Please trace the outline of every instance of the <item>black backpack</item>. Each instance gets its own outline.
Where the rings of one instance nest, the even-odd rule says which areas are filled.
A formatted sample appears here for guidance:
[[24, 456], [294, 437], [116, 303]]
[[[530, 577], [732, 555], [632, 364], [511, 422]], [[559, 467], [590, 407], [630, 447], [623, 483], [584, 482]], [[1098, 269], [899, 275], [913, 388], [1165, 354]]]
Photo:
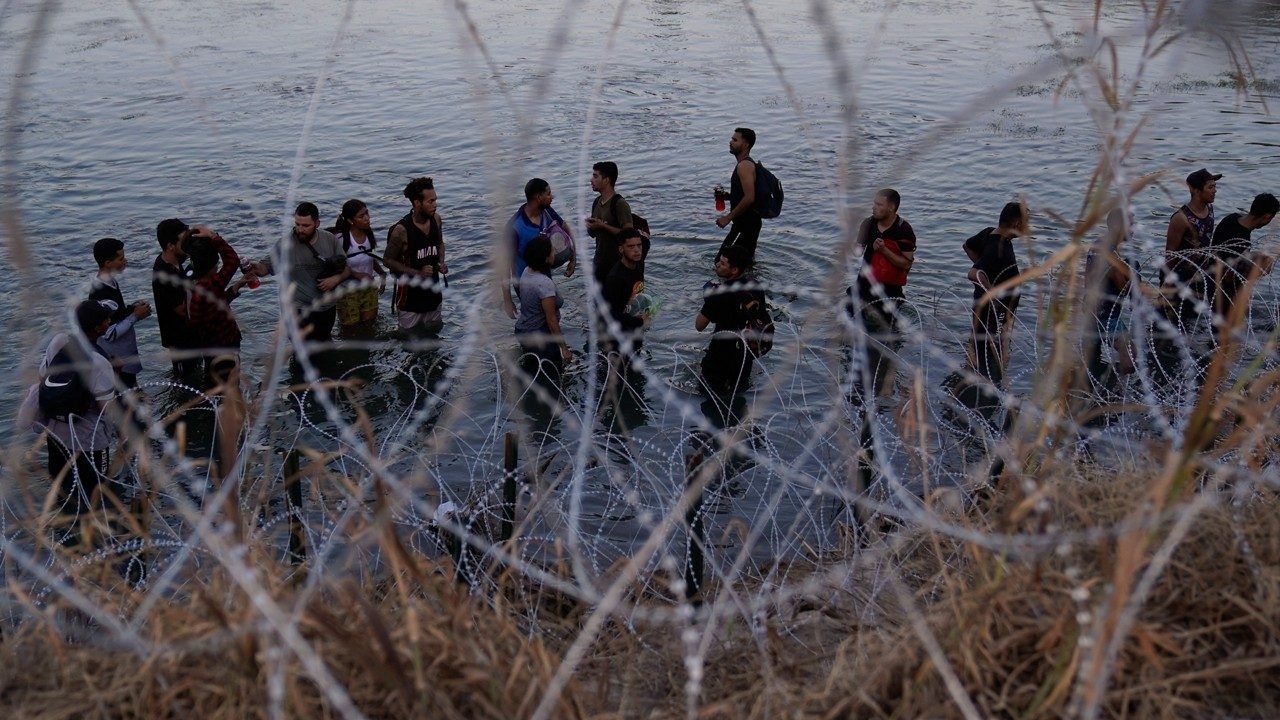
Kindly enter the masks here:
[[46, 417], [64, 422], [71, 416], [84, 416], [93, 408], [94, 397], [92, 391], [85, 379], [85, 374], [91, 371], [77, 368], [74, 359], [66, 346], [57, 352], [49, 365], [47, 376], [40, 381], [38, 399], [40, 410]]
[[771, 351], [774, 343], [775, 323], [768, 310], [766, 298], [763, 292], [757, 291], [751, 291], [749, 299], [744, 302], [741, 309], [746, 318], [745, 326], [742, 332], [746, 349], [757, 358], [762, 357]]
[[[651, 234], [650, 227], [646, 219], [633, 212], [631, 215], [633, 228], [639, 232], [642, 240], [642, 260], [647, 259], [651, 246]], [[610, 205], [616, 219], [616, 205], [617, 201], [621, 196], [615, 192], [610, 201]]]
[[760, 162], [756, 161], [755, 191], [754, 208], [761, 218], [768, 219], [776, 218], [780, 215], [784, 199], [784, 193], [782, 185], [778, 178]]

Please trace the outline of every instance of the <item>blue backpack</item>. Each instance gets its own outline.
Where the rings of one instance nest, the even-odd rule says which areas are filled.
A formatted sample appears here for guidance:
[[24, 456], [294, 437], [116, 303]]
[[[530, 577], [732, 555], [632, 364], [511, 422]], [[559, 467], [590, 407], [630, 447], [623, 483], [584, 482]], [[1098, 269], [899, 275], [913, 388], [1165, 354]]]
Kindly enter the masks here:
[[760, 162], [756, 161], [755, 191], [754, 208], [761, 218], [768, 219], [776, 218], [780, 215], [784, 199], [784, 193], [782, 185], [778, 178]]

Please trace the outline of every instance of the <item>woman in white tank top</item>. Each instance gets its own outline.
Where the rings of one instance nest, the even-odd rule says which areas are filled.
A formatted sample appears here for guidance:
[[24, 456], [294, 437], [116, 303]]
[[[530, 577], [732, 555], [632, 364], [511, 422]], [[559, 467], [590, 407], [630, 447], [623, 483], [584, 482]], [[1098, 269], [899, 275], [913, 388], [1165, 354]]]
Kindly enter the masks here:
[[[372, 231], [370, 214], [366, 204], [357, 198], [345, 202], [333, 229], [347, 255], [347, 263], [353, 278], [339, 291], [343, 293], [337, 305], [338, 316], [345, 331], [372, 325], [377, 315], [380, 291], [385, 288], [385, 271], [374, 254], [376, 250], [376, 240]], [[369, 284], [376, 279], [376, 284]]]

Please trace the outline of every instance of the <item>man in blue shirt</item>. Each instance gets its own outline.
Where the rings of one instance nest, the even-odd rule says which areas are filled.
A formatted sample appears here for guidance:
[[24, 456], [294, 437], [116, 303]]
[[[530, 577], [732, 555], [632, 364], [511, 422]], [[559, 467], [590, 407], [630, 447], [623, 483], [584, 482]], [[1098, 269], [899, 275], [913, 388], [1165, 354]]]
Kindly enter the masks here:
[[[566, 223], [551, 207], [554, 197], [548, 181], [540, 178], [532, 178], [525, 186], [526, 203], [522, 204], [510, 221], [510, 240], [512, 244], [513, 260], [511, 276], [513, 280], [518, 280], [525, 267], [523, 256], [524, 250], [532, 240], [540, 235], [561, 231], [572, 240], [572, 236]], [[503, 293], [507, 313], [510, 317], [515, 318], [515, 308], [508, 293]], [[572, 277], [576, 266], [576, 257], [570, 256], [564, 276]]]

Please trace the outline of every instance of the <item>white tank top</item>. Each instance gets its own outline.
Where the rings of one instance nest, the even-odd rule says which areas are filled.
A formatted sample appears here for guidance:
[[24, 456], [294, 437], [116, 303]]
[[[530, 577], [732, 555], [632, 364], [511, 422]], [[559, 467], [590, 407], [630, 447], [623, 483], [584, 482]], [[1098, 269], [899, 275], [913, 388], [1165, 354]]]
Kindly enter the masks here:
[[354, 233], [351, 238], [351, 246], [348, 252], [348, 267], [354, 272], [370, 275], [374, 273], [372, 256], [363, 251], [369, 251], [371, 248], [371, 242], [368, 237], [364, 237], [363, 242], [358, 242]]

